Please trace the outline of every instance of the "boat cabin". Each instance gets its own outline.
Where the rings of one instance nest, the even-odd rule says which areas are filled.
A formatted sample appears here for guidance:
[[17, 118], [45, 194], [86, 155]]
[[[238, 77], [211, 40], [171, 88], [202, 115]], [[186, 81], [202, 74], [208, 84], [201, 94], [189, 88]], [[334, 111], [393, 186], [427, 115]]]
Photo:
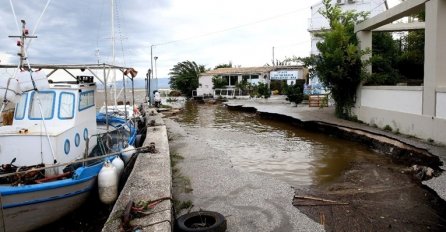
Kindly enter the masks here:
[[[83, 158], [86, 148], [87, 140], [89, 140], [89, 153], [96, 144], [96, 139], [89, 139], [97, 132], [96, 119], [95, 97], [96, 87], [92, 77], [83, 77], [77, 77], [77, 81], [65, 82], [55, 82], [49, 83], [45, 77], [45, 81], [47, 86], [37, 91], [33, 90], [22, 93], [17, 100], [12, 125], [0, 127], [0, 164], [9, 164], [15, 159], [14, 165], [19, 166], [28, 166], [40, 164], [47, 164], [64, 163]], [[17, 75], [18, 80], [24, 76], [29, 75], [28, 71]], [[40, 85], [42, 81], [36, 80], [35, 85]]]

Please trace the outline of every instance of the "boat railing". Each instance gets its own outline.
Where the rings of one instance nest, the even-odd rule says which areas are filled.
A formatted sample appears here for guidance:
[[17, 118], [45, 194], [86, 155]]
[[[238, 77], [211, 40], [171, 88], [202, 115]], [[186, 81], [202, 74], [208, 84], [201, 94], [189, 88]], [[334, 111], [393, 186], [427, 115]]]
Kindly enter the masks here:
[[[106, 158], [115, 156], [119, 155], [123, 152], [121, 151], [115, 151], [117, 152], [113, 152], [98, 156], [84, 158], [64, 163], [55, 164], [42, 167], [36, 168], [20, 171], [9, 173], [0, 174], [0, 178], [2, 178], [15, 175], [25, 175], [29, 173], [41, 171], [47, 169], [62, 167], [63, 167], [75, 164], [87, 162], [91, 161], [102, 160]], [[140, 147], [126, 150], [128, 151], [143, 152], [147, 152], [148, 148], [150, 148], [150, 146], [146, 146], [144, 147]]]

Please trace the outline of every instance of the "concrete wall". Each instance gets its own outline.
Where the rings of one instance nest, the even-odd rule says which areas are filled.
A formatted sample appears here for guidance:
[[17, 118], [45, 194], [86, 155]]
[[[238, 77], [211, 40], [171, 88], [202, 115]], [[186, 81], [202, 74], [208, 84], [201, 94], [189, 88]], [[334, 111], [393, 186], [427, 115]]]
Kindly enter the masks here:
[[385, 110], [407, 113], [422, 115], [422, 100], [423, 90], [421, 86], [364, 86], [361, 91], [361, 106]]
[[436, 98], [436, 115], [439, 119], [440, 118], [446, 119], [446, 88], [439, 88], [437, 89]]
[[358, 119], [365, 123], [383, 128], [388, 124], [393, 130], [403, 134], [410, 135], [427, 140], [432, 139], [436, 142], [446, 144], [446, 127], [446, 121], [445, 119], [428, 116], [405, 113], [362, 106], [355, 109]]
[[446, 144], [446, 116], [446, 89], [438, 89], [436, 106], [437, 116], [423, 115], [422, 111], [423, 103], [423, 86], [364, 86], [360, 88], [355, 112], [359, 120], [371, 125], [375, 125], [382, 128], [388, 125], [394, 130], [400, 133], [414, 136], [426, 140], [430, 139], [441, 143]]

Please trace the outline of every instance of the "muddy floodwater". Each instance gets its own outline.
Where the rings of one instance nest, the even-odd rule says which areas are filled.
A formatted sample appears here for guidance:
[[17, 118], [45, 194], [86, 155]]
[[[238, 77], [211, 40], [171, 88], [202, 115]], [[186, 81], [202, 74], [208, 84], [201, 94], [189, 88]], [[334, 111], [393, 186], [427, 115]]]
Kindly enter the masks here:
[[231, 111], [220, 105], [201, 105], [190, 102], [186, 106], [185, 111], [177, 120], [185, 127], [197, 128], [206, 135], [206, 140], [215, 148], [225, 150], [229, 156], [235, 168], [266, 175], [271, 175], [286, 182], [295, 187], [299, 186], [320, 185], [334, 180], [347, 170], [358, 160], [367, 160], [381, 162], [391, 162], [390, 159], [377, 153], [358, 143], [352, 142], [321, 133], [308, 131], [279, 121], [259, 118], [256, 114], [235, 111]]
[[[446, 204], [436, 193], [425, 187], [408, 172], [409, 166], [371, 149], [359, 143], [338, 138], [329, 134], [309, 131], [278, 120], [270, 119], [263, 119], [254, 113], [232, 111], [221, 105], [197, 104], [193, 102], [188, 102], [182, 114], [175, 116], [174, 120], [191, 133], [214, 148], [222, 151], [228, 156], [233, 167], [242, 171], [271, 176], [287, 183], [295, 188], [296, 195], [304, 198], [290, 199], [297, 208], [315, 221], [324, 225], [327, 231], [446, 231]], [[313, 201], [311, 197], [335, 201]]]

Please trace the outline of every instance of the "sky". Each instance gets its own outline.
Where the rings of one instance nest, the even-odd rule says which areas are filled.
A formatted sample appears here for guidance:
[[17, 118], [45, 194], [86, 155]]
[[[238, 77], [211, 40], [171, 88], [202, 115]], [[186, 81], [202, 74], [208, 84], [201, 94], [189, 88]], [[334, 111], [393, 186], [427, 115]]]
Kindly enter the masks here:
[[[322, 0], [281, 0], [269, 1], [247, 0], [135, 0], [129, 1], [115, 0], [114, 15], [114, 36], [112, 36], [111, 0], [78, 1], [66, 0], [36, 0], [30, 1], [0, 0], [0, 64], [18, 64], [16, 40], [7, 36], [19, 34], [20, 20], [24, 19], [31, 34], [39, 36], [31, 41], [27, 52], [30, 63], [47, 64], [61, 64], [112, 63], [112, 38], [115, 37], [115, 65], [134, 67], [138, 72], [137, 78], [144, 78], [151, 65], [150, 56], [159, 58], [153, 62], [154, 76], [167, 79], [169, 71], [178, 63], [188, 60], [212, 69], [217, 65], [231, 63], [236, 66], [249, 67], [271, 64], [274, 50], [274, 58], [280, 60], [294, 56], [301, 57], [309, 55], [311, 47], [310, 36], [307, 30], [311, 12], [310, 7]], [[390, 0], [389, 5], [394, 5], [397, 0]]]

